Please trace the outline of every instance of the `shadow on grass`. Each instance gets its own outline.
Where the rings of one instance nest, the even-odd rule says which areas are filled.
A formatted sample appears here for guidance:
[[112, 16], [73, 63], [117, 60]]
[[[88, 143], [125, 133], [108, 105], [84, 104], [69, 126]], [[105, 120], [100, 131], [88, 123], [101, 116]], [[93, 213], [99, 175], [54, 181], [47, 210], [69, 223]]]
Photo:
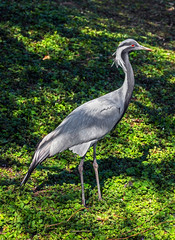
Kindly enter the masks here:
[[[5, 132], [3, 141], [19, 143], [22, 147], [26, 142], [29, 144], [39, 141], [32, 135], [32, 127], [35, 121], [32, 112], [31, 105], [26, 103], [22, 112], [18, 117], [14, 117], [14, 111], [19, 108], [15, 102], [16, 96], [30, 98], [30, 92], [35, 91], [39, 95], [43, 94], [39, 89], [41, 85], [51, 89], [55, 87], [53, 83], [53, 76], [62, 83], [60, 91], [70, 91], [70, 87], [75, 93], [74, 100], [81, 104], [81, 97], [80, 92], [86, 92], [86, 100], [89, 100], [91, 97], [86, 88], [90, 85], [95, 85], [97, 92], [94, 97], [99, 95], [98, 85], [104, 85], [104, 94], [116, 88], [115, 80], [113, 80], [114, 74], [118, 77], [120, 82], [122, 82], [122, 78], [117, 70], [112, 70], [112, 77], [109, 73], [109, 67], [104, 70], [98, 68], [105, 59], [97, 59], [91, 67], [87, 67], [88, 57], [92, 57], [92, 53], [88, 54], [83, 45], [79, 49], [80, 55], [71, 60], [63, 59], [64, 55], [46, 63], [41, 59], [41, 53], [37, 54], [33, 51], [29, 52], [21, 39], [10, 37], [18, 33], [12, 33], [4, 26], [9, 25], [13, 28], [20, 28], [19, 32], [25, 37], [30, 39], [33, 35], [29, 34], [30, 31], [35, 32], [33, 40], [42, 40], [44, 34], [48, 33], [52, 34], [56, 31], [64, 37], [72, 39], [73, 43], [80, 42], [83, 40], [90, 41], [89, 45], [95, 56], [95, 52], [102, 54], [106, 57], [111, 54], [110, 49], [106, 48], [103, 42], [108, 45], [114, 44], [115, 38], [107, 36], [92, 36], [88, 33], [82, 33], [78, 26], [87, 27], [87, 26], [94, 27], [102, 31], [109, 28], [113, 28], [111, 32], [115, 32], [123, 34], [125, 32], [135, 38], [138, 34], [134, 31], [130, 34], [130, 27], [132, 28], [141, 25], [140, 31], [144, 35], [147, 24], [147, 17], [155, 23], [161, 21], [163, 12], [166, 12], [165, 17], [167, 22], [171, 25], [171, 13], [168, 15], [166, 4], [157, 2], [153, 6], [151, 1], [146, 2], [142, 1], [129, 1], [123, 6], [121, 1], [108, 4], [96, 2], [91, 3], [84, 1], [80, 4], [75, 1], [69, 3], [53, 1], [52, 3], [48, 1], [36, 3], [32, 2], [20, 4], [16, 1], [12, 1], [10, 5], [4, 2], [1, 5], [3, 28], [1, 31], [2, 39], [2, 46], [1, 57], [5, 68], [1, 71], [2, 77], [3, 92], [2, 105], [8, 105], [2, 116], [3, 123], [0, 125]], [[95, 21], [93, 21], [98, 17], [117, 20], [121, 23], [116, 23], [116, 28], [110, 20], [109, 26], [104, 26]], [[67, 83], [58, 69], [68, 71]], [[81, 85], [82, 80], [74, 82], [72, 80], [75, 76], [79, 76], [79, 79], [84, 79], [84, 86]], [[155, 41], [155, 36], [149, 36], [150, 43]], [[102, 77], [102, 82], [108, 79], [107, 83], [100, 83], [101, 74], [106, 75]], [[147, 79], [142, 76], [142, 84], [147, 83]], [[75, 47], [69, 44], [69, 50], [73, 51]], [[136, 21], [137, 16], [133, 17], [133, 14], [138, 14], [139, 18], [137, 23]], [[122, 36], [116, 40], [119, 41], [124, 40]], [[172, 73], [167, 73], [167, 80]], [[157, 99], [153, 97], [153, 101], [157, 103]], [[74, 24], [74, 17], [78, 23]], [[70, 21], [72, 24], [72, 29], [69, 25]], [[48, 49], [42, 54], [47, 54]], [[160, 43], [158, 37], [156, 43]], [[162, 107], [162, 115], [165, 111]], [[150, 9], [149, 15], [146, 11]], [[57, 122], [52, 129], [58, 125]], [[150, 87], [148, 90], [152, 93]], [[156, 19], [155, 17], [154, 12], [156, 12]], [[89, 23], [84, 19], [88, 19]], [[167, 65], [172, 63], [167, 62]], [[111, 84], [111, 87], [106, 86]]]
[[[77, 4], [77, 1], [72, 1], [70, 6], [63, 2], [59, 5], [57, 1], [49, 2], [49, 6], [47, 1], [34, 5], [32, 1], [30, 3], [20, 4], [16, 1], [11, 1], [10, 5], [4, 2], [0, 5], [3, 12], [1, 16], [2, 23], [1, 28], [1, 35], [2, 39], [1, 46], [1, 65], [3, 65], [1, 73], [1, 81], [2, 87], [1, 104], [5, 107], [1, 116], [4, 148], [4, 153], [10, 146], [15, 147], [13, 143], [22, 146], [25, 144], [34, 148], [39, 139], [33, 132], [33, 127], [40, 112], [38, 109], [36, 115], [33, 115], [33, 102], [25, 103], [20, 109], [15, 97], [24, 98], [26, 102], [34, 93], [42, 98], [42, 92], [39, 87], [45, 87], [50, 90], [56, 88], [60, 88], [60, 92], [74, 91], [74, 97], [72, 101], [80, 104], [82, 99], [86, 101], [98, 96], [101, 92], [106, 93], [115, 89], [116, 85], [115, 77], [122, 84], [123, 78], [118, 70], [110, 69], [104, 63], [111, 53], [111, 49], [116, 45], [115, 40], [120, 41], [129, 36], [139, 39], [147, 39], [147, 43], [168, 48], [164, 43], [170, 41], [173, 35], [171, 28], [171, 14], [167, 16], [166, 4], [157, 2], [153, 6], [151, 1], [127, 1], [124, 6], [116, 3], [109, 4], [96, 2], [90, 3], [85, 1]], [[62, 37], [66, 37], [70, 42], [68, 48], [69, 52], [74, 51], [75, 46], [74, 43], [78, 45], [82, 42], [82, 46], [78, 48], [79, 55], [70, 60], [65, 58], [64, 48], [62, 53], [49, 62], [42, 61], [43, 56], [47, 51], [54, 52], [52, 48], [48, 48], [42, 53], [36, 54], [34, 47], [30, 52], [21, 39], [12, 37], [19, 32], [25, 37], [34, 41], [41, 41], [46, 33], [53, 34], [56, 30]], [[128, 168], [137, 166], [136, 174], [141, 177], [143, 172], [156, 181], [151, 173], [154, 167], [150, 166], [145, 170], [140, 162], [144, 159], [118, 159], [110, 156], [108, 160], [99, 160], [99, 165], [100, 177], [103, 185], [104, 181], [109, 177], [118, 175], [126, 172]], [[143, 76], [139, 76], [142, 80], [138, 84], [145, 87], [152, 95], [152, 101], [161, 105], [161, 113], [153, 109], [149, 109], [138, 102], [134, 102], [149, 115], [150, 122], [161, 121], [160, 117], [172, 112], [171, 107], [166, 107], [167, 103], [156, 97], [159, 95], [159, 88], [157, 88], [157, 96], [155, 94], [155, 89], [151, 90], [151, 84], [148, 84], [148, 79]], [[61, 185], [68, 176], [67, 182], [73, 183], [75, 175], [78, 184], [77, 168], [71, 175], [66, 171], [60, 171], [58, 168], [59, 175], [50, 175], [49, 182], [53, 183], [52, 179]], [[162, 13], [166, 13], [165, 18], [168, 23], [169, 36], [161, 38], [158, 35], [154, 36], [149, 35], [149, 31], [158, 31], [158, 28], [153, 25], [162, 21]], [[118, 39], [104, 35], [100, 36], [87, 33], [82, 33], [81, 28], [87, 27], [101, 31], [107, 30], [113, 33], [122, 33]], [[166, 80], [171, 76], [172, 72], [167, 72], [163, 82], [158, 86], [163, 87], [168, 86], [170, 95], [174, 95], [173, 84], [166, 85]], [[93, 170], [86, 171], [85, 166], [85, 178], [90, 186], [95, 186], [95, 177], [88, 178], [93, 175]], [[23, 166], [15, 161], [5, 159], [7, 166]], [[96, 58], [89, 67], [87, 62], [92, 59], [92, 55], [96, 56], [97, 52], [105, 57]], [[106, 25], [98, 23], [98, 17], [109, 21]], [[93, 95], [88, 89], [95, 86], [96, 91]], [[89, 53], [84, 46], [89, 40]], [[157, 176], [158, 181], [164, 178], [160, 173]], [[19, 110], [22, 112], [15, 117], [15, 110]], [[59, 123], [53, 122], [53, 127], [48, 128], [54, 129]], [[67, 78], [60, 72], [67, 70]], [[164, 23], [160, 31], [164, 35]], [[87, 162], [88, 169], [93, 166]], [[4, 158], [0, 163], [3, 168]], [[166, 65], [172, 65], [172, 63], [167, 61]], [[77, 75], [79, 80], [73, 80]], [[143, 158], [146, 159], [147, 153], [145, 153]], [[151, 80], [157, 82], [159, 78]], [[68, 99], [65, 103], [72, 103]], [[55, 79], [59, 86], [56, 87]], [[43, 105], [47, 103], [43, 100]], [[43, 123], [47, 126], [47, 121]], [[109, 168], [109, 170], [100, 170]], [[152, 23], [148, 23], [149, 19]], [[10, 25], [11, 29], [7, 29]], [[146, 13], [149, 8], [149, 13]], [[28, 34], [34, 32], [35, 34]]]
[[[31, 179], [24, 189], [18, 187], [23, 176], [22, 169], [31, 162], [31, 156], [22, 159], [22, 155], [17, 157], [16, 152], [20, 151], [23, 146], [27, 144], [27, 151], [32, 152], [43, 134], [38, 130], [42, 123], [47, 134], [56, 127], [72, 109], [84, 102], [109, 92], [121, 86], [123, 79], [123, 72], [110, 67], [110, 57], [119, 42], [129, 37], [134, 38], [143, 44], [148, 43], [152, 46], [171, 50], [173, 46], [174, 33], [173, 12], [169, 1], [145, 1], [141, 0], [113, 1], [45, 1], [1, 1], [0, 6], [0, 52], [1, 56], [0, 61], [0, 100], [1, 114], [0, 118], [1, 142], [1, 149], [0, 166], [2, 170], [0, 184], [1, 188], [0, 207], [6, 217], [5, 226], [0, 226], [0, 231], [6, 232], [11, 226], [11, 234], [18, 228], [24, 232], [31, 234], [29, 238], [39, 233], [43, 233], [44, 225], [41, 221], [51, 224], [62, 220], [63, 215], [67, 220], [71, 212], [65, 217], [63, 213], [70, 209], [71, 203], [81, 203], [81, 188], [79, 175], [77, 167], [68, 171], [55, 166], [43, 165], [37, 168], [40, 172], [33, 177], [34, 182], [40, 183], [33, 192], [30, 187]], [[158, 57], [158, 53], [154, 52], [144, 56], [139, 53], [137, 58], [131, 56], [133, 67], [138, 68], [148, 64], [160, 64], [157, 68], [157, 74], [153, 79], [141, 72], [136, 72], [136, 84], [150, 93], [151, 103], [156, 104], [159, 110], [145, 106], [138, 101], [133, 101], [138, 110], [132, 113], [135, 118], [139, 116], [138, 112], [146, 114], [148, 118], [148, 122], [158, 129], [163, 128], [165, 133], [159, 137], [168, 139], [169, 134], [174, 128], [173, 123], [167, 116], [172, 114], [174, 106], [174, 84], [168, 81], [172, 76], [173, 63]], [[137, 157], [118, 157], [114, 154], [105, 154], [104, 158], [98, 159], [100, 183], [103, 192], [106, 181], [111, 182], [113, 177], [124, 176], [131, 176], [134, 181], [149, 180], [150, 186], [154, 184], [154, 189], [161, 198], [162, 191], [167, 197], [174, 185], [174, 178], [173, 173], [174, 165], [173, 161], [148, 162], [149, 150], [154, 149], [154, 144], [139, 149], [143, 156]], [[92, 161], [87, 160], [84, 165], [84, 181], [86, 185], [86, 198], [89, 203], [93, 202], [92, 196], [96, 188], [96, 184]], [[99, 224], [96, 229], [93, 219], [84, 224], [76, 220], [65, 223], [65, 230], [91, 230], [94, 237], [99, 231]], [[62, 37], [63, 44], [55, 39], [61, 49], [55, 49], [50, 42], [40, 49], [37, 44], [48, 37], [53, 37], [56, 32], [56, 37]], [[66, 107], [60, 114], [55, 107], [55, 103], [60, 103]], [[40, 177], [41, 170], [47, 172], [47, 178], [42, 181]], [[47, 99], [47, 94], [58, 95], [58, 99]], [[52, 57], [49, 61], [42, 61], [43, 57], [48, 54]], [[161, 72], [162, 68], [166, 68], [163, 76]], [[35, 102], [33, 98], [39, 98], [39, 103]], [[162, 90], [167, 90], [166, 98]], [[54, 232], [60, 232], [59, 226]], [[121, 144], [126, 140], [121, 138]], [[63, 155], [59, 155], [60, 162]], [[63, 210], [59, 216], [59, 209]], [[129, 221], [128, 226], [132, 225]]]

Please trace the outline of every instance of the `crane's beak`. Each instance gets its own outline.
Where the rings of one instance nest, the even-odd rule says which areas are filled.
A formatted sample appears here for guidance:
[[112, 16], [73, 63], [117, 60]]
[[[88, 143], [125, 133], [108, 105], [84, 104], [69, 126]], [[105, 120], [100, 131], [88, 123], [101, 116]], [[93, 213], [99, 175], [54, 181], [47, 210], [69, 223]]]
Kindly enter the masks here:
[[140, 44], [139, 49], [142, 50], [152, 51], [152, 49], [145, 47], [141, 45]]

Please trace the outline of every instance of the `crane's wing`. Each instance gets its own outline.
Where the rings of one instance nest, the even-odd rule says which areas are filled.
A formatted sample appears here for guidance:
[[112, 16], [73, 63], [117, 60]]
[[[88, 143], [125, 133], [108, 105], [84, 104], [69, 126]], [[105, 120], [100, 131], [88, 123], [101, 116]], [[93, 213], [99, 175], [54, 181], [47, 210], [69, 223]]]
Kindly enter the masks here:
[[110, 96], [109, 94], [106, 95], [88, 102], [84, 104], [77, 108], [69, 114], [57, 128], [42, 139], [36, 150], [31, 164], [28, 171], [21, 184], [25, 184], [30, 175], [36, 167], [36, 166], [42, 162], [48, 157], [52, 156], [59, 152], [69, 149], [81, 156], [85, 152], [86, 152], [91, 145], [100, 139], [110, 131], [120, 119], [122, 115], [123, 110], [121, 104], [116, 104]]
[[54, 130], [54, 135], [52, 139], [52, 143], [50, 147], [50, 155], [52, 156], [57, 153], [65, 150], [74, 146], [92, 141], [101, 139], [105, 135], [112, 129], [119, 120], [121, 115], [122, 115], [121, 106], [117, 106], [116, 103], [112, 102], [111, 99], [99, 98], [88, 102], [82, 105], [76, 109], [66, 117], [62, 123]]

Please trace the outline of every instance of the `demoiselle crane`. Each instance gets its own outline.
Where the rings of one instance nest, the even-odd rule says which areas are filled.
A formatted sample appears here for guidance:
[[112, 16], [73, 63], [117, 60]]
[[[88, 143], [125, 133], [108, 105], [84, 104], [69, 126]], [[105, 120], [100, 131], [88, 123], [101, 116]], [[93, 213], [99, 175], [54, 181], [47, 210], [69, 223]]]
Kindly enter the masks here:
[[131, 98], [135, 83], [133, 70], [129, 60], [129, 52], [137, 50], [143, 50], [152, 51], [149, 48], [142, 46], [136, 41], [132, 39], [127, 39], [120, 43], [114, 55], [114, 63], [117, 67], [119, 66], [124, 70], [125, 78], [122, 86], [118, 89], [100, 97], [87, 102], [73, 110], [62, 122], [57, 128], [43, 138], [39, 144], [34, 154], [33, 159], [28, 171], [21, 184], [25, 184], [31, 174], [38, 164], [42, 163], [46, 158], [51, 157], [58, 153], [68, 149], [82, 157], [81, 161], [78, 167], [81, 182], [82, 194], [82, 203], [85, 207], [84, 179], [83, 181], [83, 166], [85, 157], [88, 150], [93, 145], [93, 166], [95, 173], [98, 191], [98, 197], [100, 201], [102, 199], [101, 195], [98, 172], [98, 166], [96, 158], [96, 148], [97, 142], [113, 129], [119, 122], [122, 118], [128, 107]]

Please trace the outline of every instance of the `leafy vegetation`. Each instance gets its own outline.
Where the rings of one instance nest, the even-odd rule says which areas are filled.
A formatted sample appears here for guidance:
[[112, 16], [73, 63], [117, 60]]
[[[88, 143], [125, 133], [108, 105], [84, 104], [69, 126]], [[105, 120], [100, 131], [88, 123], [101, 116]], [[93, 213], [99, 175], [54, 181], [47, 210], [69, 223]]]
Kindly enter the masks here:
[[[175, 140], [174, 135], [175, 125], [174, 104], [175, 100], [174, 49], [173, 1], [169, 0], [156, 1], [130, 0], [123, 1], [105, 0], [64, 1], [60, 0], [27, 1], [3, 0], [0, 3], [0, 79], [1, 136], [0, 177], [0, 239], [145, 239], [175, 239], [175, 206], [174, 202], [175, 172]], [[88, 209], [81, 207], [81, 188], [77, 167], [80, 159], [71, 152], [67, 151], [47, 160], [35, 170], [24, 189], [19, 188], [20, 183], [28, 169], [37, 142], [56, 127], [71, 111], [84, 102], [107, 93], [121, 86], [124, 76], [121, 69], [111, 68], [112, 56], [119, 42], [127, 38], [133, 38], [142, 44], [153, 49], [152, 53], [136, 52], [129, 54], [134, 69], [136, 81], [133, 97], [126, 114], [116, 129], [99, 142], [97, 152], [99, 167], [99, 172], [103, 198], [102, 202], [98, 201], [96, 184], [92, 164], [92, 149], [88, 152], [85, 164], [85, 187]]]

